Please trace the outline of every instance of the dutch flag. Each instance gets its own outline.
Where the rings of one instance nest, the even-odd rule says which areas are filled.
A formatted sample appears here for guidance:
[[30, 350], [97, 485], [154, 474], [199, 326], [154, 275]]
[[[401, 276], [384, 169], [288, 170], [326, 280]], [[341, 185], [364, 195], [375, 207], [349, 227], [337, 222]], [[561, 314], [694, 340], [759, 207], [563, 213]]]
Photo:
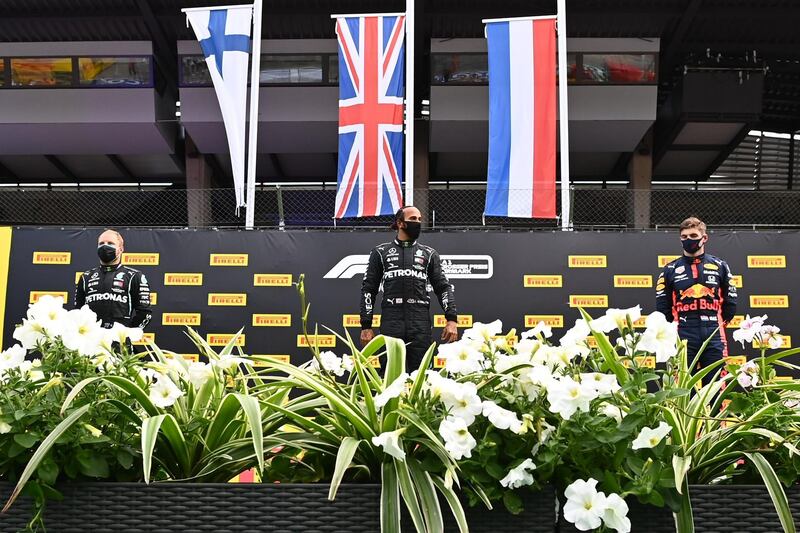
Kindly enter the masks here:
[[489, 64], [489, 154], [485, 216], [494, 216], [533, 218], [556, 218], [556, 79], [556, 38], [555, 17], [489, 22], [486, 28]]

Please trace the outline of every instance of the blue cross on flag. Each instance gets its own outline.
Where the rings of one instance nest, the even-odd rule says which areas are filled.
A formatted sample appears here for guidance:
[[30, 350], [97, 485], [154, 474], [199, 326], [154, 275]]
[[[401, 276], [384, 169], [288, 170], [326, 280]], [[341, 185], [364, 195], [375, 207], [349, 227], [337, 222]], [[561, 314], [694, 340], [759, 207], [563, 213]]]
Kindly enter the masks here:
[[184, 10], [201, 46], [218, 99], [229, 145], [237, 207], [244, 206], [245, 160], [245, 138], [248, 72], [253, 5], [241, 5], [218, 9], [210, 8], [188, 9]]

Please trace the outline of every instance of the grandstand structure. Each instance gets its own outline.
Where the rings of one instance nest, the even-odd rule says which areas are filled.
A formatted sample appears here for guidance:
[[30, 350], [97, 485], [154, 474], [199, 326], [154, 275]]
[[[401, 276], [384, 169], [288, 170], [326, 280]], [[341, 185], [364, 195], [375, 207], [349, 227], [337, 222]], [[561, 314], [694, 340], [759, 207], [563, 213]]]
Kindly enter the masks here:
[[[575, 228], [659, 228], [672, 226], [685, 214], [698, 214], [716, 228], [800, 228], [798, 132], [800, 128], [800, 5], [790, 0], [568, 0], [567, 13], [572, 200]], [[243, 226], [243, 219], [234, 216], [231, 172], [222, 120], [198, 44], [179, 9], [231, 3], [225, 0], [2, 0], [0, 10], [0, 224], [45, 224], [155, 226]], [[336, 183], [338, 61], [331, 13], [402, 12], [406, 2], [395, 0], [265, 0], [262, 41], [256, 225], [264, 227], [331, 227]], [[486, 220], [482, 217], [488, 146], [488, 68], [482, 18], [555, 13], [555, 0], [416, 0], [415, 145], [415, 186], [429, 222], [437, 227], [555, 228], [555, 221]], [[382, 224], [382, 220], [345, 221], [346, 227]]]

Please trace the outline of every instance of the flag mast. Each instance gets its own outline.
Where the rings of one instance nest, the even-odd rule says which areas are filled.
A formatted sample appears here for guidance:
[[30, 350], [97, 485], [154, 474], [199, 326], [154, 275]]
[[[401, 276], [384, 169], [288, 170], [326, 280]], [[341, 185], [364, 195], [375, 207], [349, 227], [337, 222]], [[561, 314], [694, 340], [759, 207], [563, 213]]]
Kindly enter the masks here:
[[406, 88], [405, 93], [405, 166], [405, 197], [402, 205], [413, 205], [414, 199], [414, 146], [415, 86], [414, 65], [415, 43], [415, 4], [415, 0], [406, 0], [405, 24], [406, 30], [405, 71]]
[[254, 225], [257, 144], [258, 122], [258, 113], [260, 70], [262, 12], [262, 0], [254, 0], [253, 9], [253, 31], [251, 57], [251, 78], [248, 140], [247, 161], [246, 211], [245, 222], [246, 229], [253, 229]]
[[560, 156], [561, 202], [561, 227], [564, 232], [572, 229], [572, 224], [570, 198], [569, 142], [568, 97], [567, 51], [566, 0], [557, 0], [557, 33], [558, 55], [559, 127], [560, 138], [559, 142]]

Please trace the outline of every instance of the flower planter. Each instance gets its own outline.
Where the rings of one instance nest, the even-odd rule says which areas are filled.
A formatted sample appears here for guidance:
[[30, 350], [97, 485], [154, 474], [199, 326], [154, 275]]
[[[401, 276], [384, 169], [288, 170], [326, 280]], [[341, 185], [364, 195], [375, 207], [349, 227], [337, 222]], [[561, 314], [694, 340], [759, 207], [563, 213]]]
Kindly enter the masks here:
[[[761, 485], [692, 485], [690, 490], [695, 528], [696, 533], [773, 533], [783, 531], [775, 509], [766, 488]], [[632, 523], [632, 532], [645, 531], [649, 533], [674, 533], [675, 529], [673, 516], [669, 509], [640, 504], [634, 499], [628, 499], [629, 517]], [[800, 487], [785, 489], [796, 524], [800, 523]], [[559, 519], [559, 533], [574, 533], [579, 531], [561, 515]]]
[[[341, 485], [335, 501], [327, 501], [328, 484], [194, 484], [80, 483], [61, 486], [65, 500], [48, 502], [44, 519], [49, 531], [60, 533], [84, 533], [88, 531], [117, 531], [129, 533], [160, 532], [257, 532], [261, 531], [288, 532], [375, 533], [380, 531], [380, 485]], [[555, 503], [553, 491], [549, 489], [538, 493], [523, 493], [525, 512], [515, 516], [502, 509], [489, 511], [482, 507], [466, 508], [470, 531], [476, 533], [505, 532], [552, 533], [555, 523]], [[0, 515], [0, 532], [15, 532], [23, 528], [31, 517], [30, 502], [24, 498], [18, 501], [6, 515]], [[0, 482], [0, 495], [5, 501], [13, 486]], [[458, 531], [454, 521], [445, 514], [445, 531]], [[404, 519], [404, 531], [413, 532], [414, 528], [409, 519]]]

